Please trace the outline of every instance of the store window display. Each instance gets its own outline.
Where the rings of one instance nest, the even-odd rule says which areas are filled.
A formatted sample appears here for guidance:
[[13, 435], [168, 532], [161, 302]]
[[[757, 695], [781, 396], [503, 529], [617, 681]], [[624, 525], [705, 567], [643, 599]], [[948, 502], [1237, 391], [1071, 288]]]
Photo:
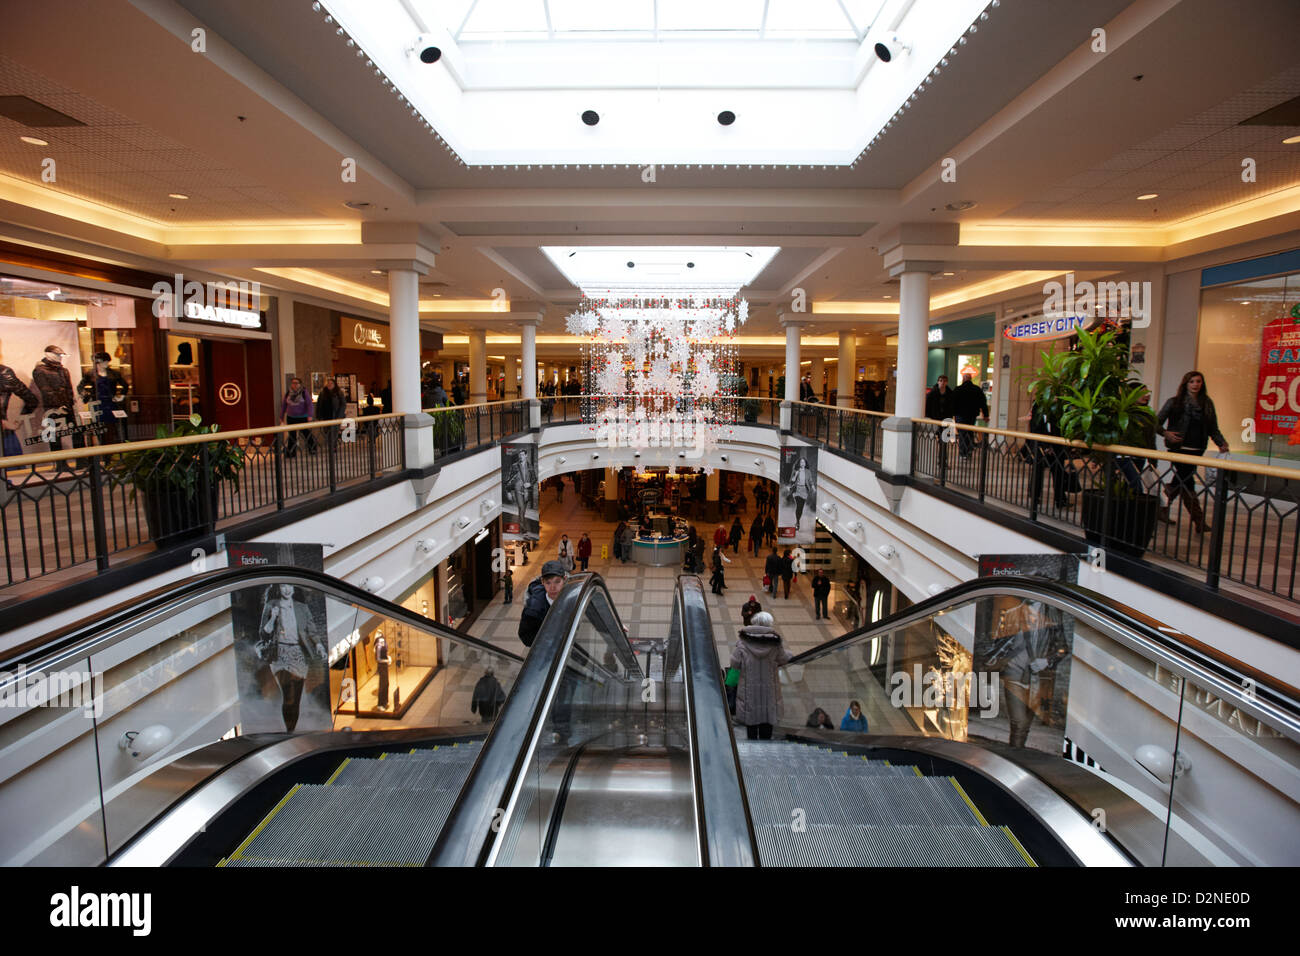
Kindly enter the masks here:
[[112, 357], [106, 352], [98, 352], [92, 355], [94, 366], [83, 375], [78, 387], [82, 402], [91, 410], [92, 422], [97, 425], [101, 440], [105, 443], [121, 442], [126, 440], [124, 423], [126, 418], [125, 403], [130, 388], [121, 370], [112, 366]]

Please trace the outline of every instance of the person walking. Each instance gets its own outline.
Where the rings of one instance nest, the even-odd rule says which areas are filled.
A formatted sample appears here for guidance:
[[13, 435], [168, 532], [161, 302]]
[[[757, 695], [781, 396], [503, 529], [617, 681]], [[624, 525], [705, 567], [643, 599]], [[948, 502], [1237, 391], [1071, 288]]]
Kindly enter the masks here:
[[831, 582], [822, 569], [818, 568], [811, 581], [811, 587], [814, 599], [815, 619], [825, 618], [829, 621], [828, 600], [831, 588]]
[[505, 700], [506, 695], [501, 685], [495, 677], [493, 668], [489, 666], [474, 687], [471, 699], [471, 713], [477, 713], [484, 724], [491, 723]]
[[612, 552], [615, 560], [623, 561], [623, 538], [624, 534], [627, 529], [627, 523], [621, 519], [614, 532], [612, 546]]
[[763, 522], [761, 517], [756, 515], [750, 526], [749, 533], [749, 544], [753, 557], [757, 558], [764, 536]]
[[868, 732], [868, 722], [863, 713], [859, 702], [854, 699], [850, 704], [840, 724], [840, 731], [863, 733]]
[[577, 545], [577, 558], [581, 565], [581, 571], [587, 571], [592, 551], [592, 543], [588, 533], [584, 531]]
[[949, 378], [945, 375], [939, 375], [935, 387], [927, 393], [925, 407], [925, 417], [932, 420], [941, 421], [954, 417], [954, 393], [949, 387]]
[[772, 598], [777, 597], [777, 588], [782, 569], [782, 560], [773, 544], [769, 554], [765, 560], [764, 571], [766, 583], [771, 589]]
[[747, 739], [771, 740], [774, 725], [780, 721], [781, 694], [778, 670], [793, 657], [783, 644], [781, 636], [773, 627], [773, 616], [766, 612], [759, 612], [753, 616], [751, 623], [739, 630], [739, 640], [731, 655], [729, 665], [739, 671], [736, 700], [736, 719], [746, 727]]
[[634, 538], [631, 526], [625, 523], [622, 538], [622, 562], [627, 563], [632, 557], [633, 542]]
[[791, 550], [787, 548], [784, 554], [780, 559], [780, 571], [781, 577], [784, 587], [784, 598], [789, 600], [791, 583], [794, 575], [793, 564], [793, 560]]
[[[953, 391], [953, 417], [957, 424], [974, 425], [979, 418], [988, 419], [988, 404], [983, 389], [974, 383], [969, 372], [963, 375], [963, 384]], [[961, 458], [970, 458], [975, 436], [970, 431], [959, 430], [959, 449]]]
[[715, 546], [712, 556], [712, 576], [710, 581], [714, 594], [721, 594], [726, 588], [724, 570], [724, 563], [731, 563], [725, 556], [723, 548]]
[[556, 499], [557, 503], [562, 503], [564, 491], [564, 483], [562, 475], [556, 475], [554, 478], [557, 498]]
[[733, 554], [738, 554], [744, 535], [744, 531], [742, 526], [738, 517], [733, 519], [728, 540], [733, 550]]
[[[1163, 437], [1168, 451], [1191, 456], [1202, 456], [1212, 438], [1221, 452], [1226, 454], [1230, 447], [1219, 429], [1215, 405], [1208, 395], [1203, 374], [1194, 370], [1183, 376], [1175, 396], [1165, 402], [1157, 416], [1157, 433]], [[1170, 523], [1169, 508], [1175, 497], [1181, 497], [1194, 529], [1202, 534], [1212, 529], [1206, 521], [1195, 488], [1195, 464], [1174, 463], [1173, 477], [1165, 492], [1168, 502], [1161, 510], [1161, 518]]]
[[315, 407], [316, 418], [319, 421], [343, 419], [346, 408], [346, 401], [333, 376], [328, 376], [316, 400]]
[[575, 550], [566, 533], [564, 534], [558, 547], [557, 557], [559, 562], [567, 573], [573, 573], [575, 566]]
[[764, 537], [769, 545], [774, 549], [776, 542], [776, 526], [774, 518], [775, 508], [771, 508], [764, 521], [763, 529]]
[[511, 569], [508, 565], [504, 572], [502, 581], [504, 593], [504, 604], [508, 605], [512, 604], [513, 596], [513, 574]]
[[760, 518], [765, 513], [768, 496], [768, 492], [763, 479], [759, 479], [756, 483], [754, 494], [756, 504], [757, 514]]
[[761, 604], [756, 600], [756, 596], [751, 594], [748, 601], [741, 607], [742, 621], [744, 626], [751, 625], [753, 616], [762, 610]]
[[713, 539], [716, 548], [725, 548], [729, 538], [727, 530], [724, 525], [719, 525], [714, 534]]
[[[281, 420], [284, 425], [304, 424], [312, 420], [314, 408], [310, 393], [304, 388], [301, 378], [296, 377], [291, 378], [289, 387], [282, 399]], [[298, 439], [297, 432], [290, 432], [287, 437], [285, 456], [292, 459], [296, 454]], [[307, 437], [308, 449], [313, 455], [316, 450], [314, 436], [309, 432]]]
[[529, 583], [524, 607], [522, 611], [517, 635], [525, 646], [531, 646], [551, 606], [562, 591], [568, 571], [560, 561], [548, 561], [543, 564], [541, 576]]

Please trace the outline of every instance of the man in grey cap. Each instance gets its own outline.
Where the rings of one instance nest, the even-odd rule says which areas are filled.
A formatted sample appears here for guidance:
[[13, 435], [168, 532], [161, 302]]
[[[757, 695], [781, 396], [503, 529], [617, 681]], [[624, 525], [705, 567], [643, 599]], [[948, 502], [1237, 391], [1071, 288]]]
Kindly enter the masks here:
[[559, 560], [551, 560], [544, 563], [540, 577], [531, 581], [528, 587], [525, 604], [521, 615], [518, 633], [521, 640], [526, 646], [531, 646], [551, 606], [562, 590], [568, 573], [565, 567]]

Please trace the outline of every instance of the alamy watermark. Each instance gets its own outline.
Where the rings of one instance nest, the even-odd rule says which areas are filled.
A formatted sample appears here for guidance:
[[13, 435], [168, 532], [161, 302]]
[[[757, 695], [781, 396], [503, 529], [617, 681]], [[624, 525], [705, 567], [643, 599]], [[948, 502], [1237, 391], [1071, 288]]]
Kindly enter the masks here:
[[101, 717], [103, 712], [103, 672], [74, 670], [56, 671], [29, 671], [21, 664], [14, 672], [0, 672], [0, 708], [24, 710], [35, 707], [69, 709], [82, 709], [86, 717]]
[[982, 718], [996, 717], [999, 711], [999, 674], [995, 672], [964, 672], [954, 671], [942, 672], [933, 668], [923, 673], [920, 663], [913, 666], [912, 672], [902, 671], [895, 672], [890, 679], [891, 690], [890, 701], [895, 708], [931, 709], [941, 707], [960, 710], [968, 708], [979, 711]]
[[153, 285], [154, 302], [152, 308], [155, 317], [184, 318], [245, 328], [260, 328], [262, 320], [259, 309], [261, 290], [259, 282], [225, 281], [201, 283], [195, 280], [185, 281], [183, 274], [176, 273], [171, 284], [161, 280]]
[[1043, 316], [1045, 320], [1066, 320], [1071, 318], [1098, 315], [1111, 319], [1128, 319], [1133, 328], [1146, 328], [1151, 322], [1152, 286], [1151, 281], [1084, 281], [1076, 283], [1074, 273], [1068, 273], [1064, 283], [1054, 280], [1043, 285]]

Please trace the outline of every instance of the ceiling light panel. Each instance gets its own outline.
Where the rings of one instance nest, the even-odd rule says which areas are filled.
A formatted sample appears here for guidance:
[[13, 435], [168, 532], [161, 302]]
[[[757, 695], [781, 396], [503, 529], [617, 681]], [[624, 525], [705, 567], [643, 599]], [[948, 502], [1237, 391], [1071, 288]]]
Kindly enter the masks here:
[[749, 285], [779, 251], [779, 247], [604, 247], [582, 246], [578, 247], [542, 247], [542, 251], [571, 284], [583, 290], [606, 290], [626, 288], [710, 289], [732, 293]]

